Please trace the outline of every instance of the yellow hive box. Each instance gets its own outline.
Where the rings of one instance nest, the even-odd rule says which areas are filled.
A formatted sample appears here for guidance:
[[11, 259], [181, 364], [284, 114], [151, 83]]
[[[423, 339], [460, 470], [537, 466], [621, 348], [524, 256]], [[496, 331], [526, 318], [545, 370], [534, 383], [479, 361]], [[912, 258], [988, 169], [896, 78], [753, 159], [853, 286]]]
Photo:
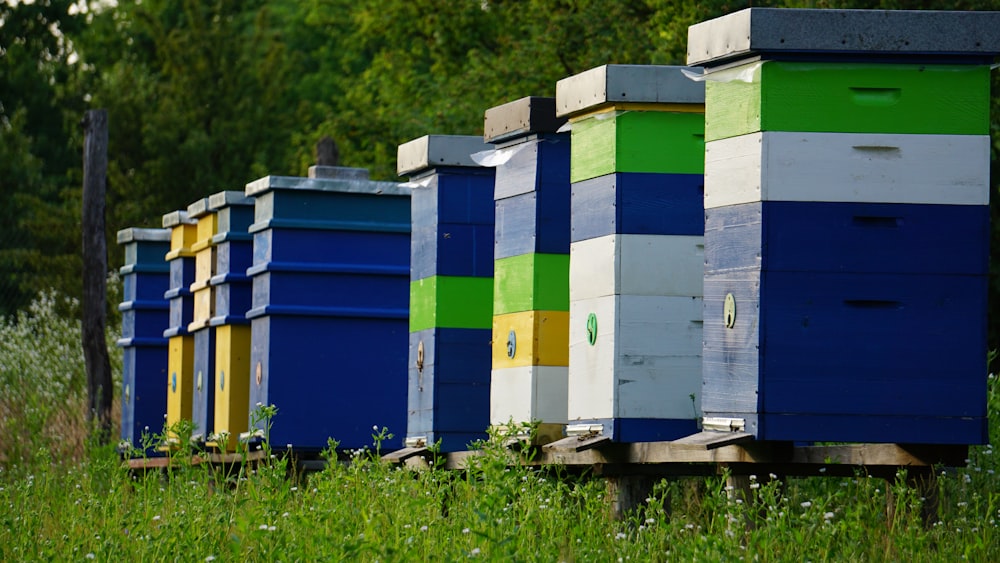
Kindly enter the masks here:
[[172, 260], [181, 257], [187, 257], [194, 256], [193, 246], [197, 240], [197, 226], [195, 222], [187, 218], [186, 212], [177, 211], [167, 215], [164, 218], [164, 226], [168, 226], [171, 230], [171, 243], [170, 250], [165, 256], [165, 260]]
[[[206, 285], [194, 290], [193, 295], [193, 320], [188, 327], [188, 331], [194, 331], [206, 327], [214, 313], [214, 292], [212, 287]], [[195, 288], [195, 283], [191, 288]]]
[[494, 316], [493, 320], [492, 365], [493, 369], [530, 366], [568, 366], [569, 350], [569, 311], [538, 311], [534, 310]]
[[[167, 413], [166, 424], [168, 428], [172, 427], [181, 420], [190, 420], [192, 416], [192, 408], [193, 396], [192, 389], [194, 350], [194, 337], [189, 335], [169, 337], [167, 396]], [[168, 432], [168, 439], [173, 440], [178, 438], [172, 432]]]
[[221, 325], [216, 327], [216, 382], [214, 426], [216, 437], [209, 445], [226, 451], [235, 451], [240, 433], [247, 432], [249, 424], [251, 327], [247, 325]]

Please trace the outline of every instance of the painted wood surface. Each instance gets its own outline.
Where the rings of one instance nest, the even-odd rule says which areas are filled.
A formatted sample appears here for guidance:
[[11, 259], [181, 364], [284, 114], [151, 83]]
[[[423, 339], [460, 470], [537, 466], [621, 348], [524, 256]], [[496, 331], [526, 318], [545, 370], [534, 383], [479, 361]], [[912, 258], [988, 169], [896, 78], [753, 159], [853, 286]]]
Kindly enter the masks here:
[[168, 268], [164, 258], [165, 254], [169, 249], [169, 241], [152, 241], [138, 240], [123, 245], [124, 255], [123, 270], [119, 273], [126, 274], [134, 271], [165, 272]]
[[728, 69], [706, 84], [706, 140], [711, 141], [761, 131], [786, 131], [986, 135], [989, 131], [989, 67], [984, 65], [947, 65], [766, 61], [755, 71], [751, 82], [733, 79], [726, 82], [725, 74], [738, 75], [756, 62]]
[[275, 189], [261, 193], [255, 197], [255, 222], [248, 230], [253, 233], [266, 229], [279, 227], [324, 230], [354, 230], [361, 231], [410, 232], [410, 204], [409, 193], [389, 194], [332, 192], [304, 189]]
[[702, 280], [704, 265], [704, 238], [698, 236], [642, 235], [609, 235], [572, 243], [570, 259], [570, 301], [619, 294], [626, 295], [697, 296], [702, 295]]
[[311, 264], [272, 262], [260, 266], [252, 275], [253, 291], [252, 306], [257, 307], [267, 305], [287, 305], [311, 307], [338, 306], [354, 307], [360, 310], [367, 308], [375, 309], [406, 310], [409, 302], [408, 269], [404, 266], [361, 266], [354, 264]]
[[533, 310], [493, 316], [492, 363], [493, 369], [530, 366], [568, 366], [569, 311], [541, 311]]
[[246, 239], [221, 241], [215, 244], [215, 272], [210, 280], [212, 284], [223, 283], [233, 280], [239, 280], [239, 277], [217, 278], [217, 276], [230, 275], [245, 276], [246, 269], [252, 265], [253, 255], [252, 237]]
[[570, 314], [569, 401], [568, 414], [570, 419], [607, 419], [611, 418], [658, 419], [695, 419], [700, 406], [702, 335], [702, 300], [698, 297], [612, 295], [572, 301]]
[[[162, 344], [127, 346], [123, 347], [122, 400], [120, 438], [128, 442], [134, 447], [142, 449], [143, 435], [162, 434], [164, 419], [167, 409], [167, 395], [164, 391], [163, 384], [168, 363], [168, 343], [163, 339]], [[149, 448], [142, 453], [146, 456], [156, 456], [155, 448]]]
[[392, 319], [356, 318], [351, 319], [271, 314], [253, 318], [251, 330], [251, 409], [258, 403], [278, 406], [279, 412], [271, 421], [270, 439], [273, 445], [284, 448], [286, 444], [304, 451], [318, 451], [327, 447], [329, 437], [338, 440], [340, 448], [358, 448], [371, 445], [372, 425], [395, 429], [396, 438], [382, 443], [384, 449], [402, 448], [407, 406], [407, 323], [405, 317]]
[[493, 224], [493, 207], [494, 169], [479, 167], [437, 167], [429, 177], [417, 179], [420, 185], [427, 179], [427, 186], [419, 185], [411, 190], [413, 228], [443, 223], [476, 224]]
[[122, 289], [122, 302], [141, 301], [164, 301], [164, 293], [169, 287], [169, 271], [151, 272], [138, 272], [121, 275]]
[[182, 295], [190, 295], [190, 286], [194, 281], [195, 264], [193, 255], [190, 257], [180, 257], [172, 259], [168, 261], [170, 274], [168, 291], [164, 295], [165, 298], [170, 298]]
[[494, 233], [493, 258], [500, 259], [531, 253], [564, 254], [568, 252], [570, 241], [570, 187], [568, 183], [555, 189], [527, 193], [496, 201], [496, 221]]
[[568, 185], [570, 181], [570, 133], [539, 135], [526, 139], [520, 143], [511, 143], [498, 150], [511, 152], [509, 159], [496, 167], [494, 199], [499, 200], [532, 192], [552, 190], [568, 193]]
[[467, 277], [434, 276], [410, 282], [410, 332], [416, 332], [437, 327], [460, 329], [488, 329], [492, 322], [493, 296], [493, 279], [489, 277]]
[[989, 137], [985, 135], [939, 135], [783, 132], [771, 131], [713, 141], [706, 144], [705, 207], [711, 208], [757, 201], [804, 201], [987, 205], [989, 200]]
[[210, 280], [215, 273], [216, 254], [214, 246], [207, 246], [195, 252], [195, 277], [191, 287], [192, 292], [209, 286]]
[[695, 174], [614, 173], [572, 184], [571, 207], [571, 243], [612, 234], [702, 235], [704, 227], [704, 175]]
[[550, 254], [532, 253], [496, 260], [494, 267], [494, 297], [493, 314], [498, 315], [534, 310], [568, 311], [569, 295], [569, 254]]
[[765, 414], [759, 418], [760, 435], [766, 435], [768, 440], [801, 442], [805, 441], [842, 442], [840, 436], [851, 435], [852, 441], [875, 444], [886, 441], [889, 436], [896, 442], [906, 444], [954, 444], [959, 445], [988, 443], [988, 417], [937, 417], [873, 415], [817, 415], [795, 414]]
[[249, 423], [251, 326], [247, 325], [223, 325], [216, 328], [215, 375], [214, 417], [212, 429], [212, 442], [225, 451], [235, 451], [240, 434], [247, 431]]
[[388, 264], [405, 264], [409, 269], [410, 245], [410, 233], [382, 232], [368, 232], [361, 234], [351, 231], [289, 229], [267, 229], [254, 233], [253, 254], [253, 264], [258, 265], [273, 261], [300, 263], [347, 263], [371, 265]]
[[187, 328], [190, 331], [194, 331], [209, 325], [210, 320], [214, 313], [215, 296], [213, 287], [206, 286], [192, 292], [193, 310], [193, 316], [192, 321]]
[[770, 201], [706, 209], [705, 270], [709, 272], [737, 269], [758, 268], [773, 271], [963, 274], [982, 275], [988, 271], [989, 211], [987, 206], [792, 202]]
[[166, 381], [167, 401], [167, 416], [165, 422], [166, 427], [171, 427], [182, 420], [191, 420], [193, 395], [192, 390], [194, 354], [194, 337], [189, 335], [169, 337], [168, 350], [168, 364]]
[[189, 291], [186, 294], [175, 297], [169, 299], [169, 307], [168, 324], [163, 333], [164, 338], [188, 333], [188, 327], [193, 320], [193, 300]]
[[219, 326], [225, 324], [246, 324], [246, 314], [252, 307], [252, 283], [248, 278], [246, 281], [232, 282], [226, 282], [214, 287], [215, 299], [213, 315], [209, 322], [209, 326]]
[[512, 420], [516, 423], [520, 422], [541, 421], [545, 423], [565, 423], [567, 419], [566, 403], [567, 393], [567, 368], [551, 366], [529, 366], [493, 370], [490, 389], [490, 425], [505, 425]]
[[442, 439], [442, 451], [457, 451], [465, 449], [472, 436], [486, 437], [485, 430], [489, 424], [489, 392], [491, 367], [490, 350], [491, 331], [487, 329], [447, 329], [437, 328], [410, 333], [408, 378], [407, 438], [424, 437], [429, 445]]
[[[183, 213], [183, 220], [176, 218], [176, 223], [171, 226], [171, 243], [169, 252], [165, 256], [165, 260], [171, 260], [183, 257], [194, 257], [194, 252], [191, 248], [197, 240], [197, 225], [193, 220], [187, 219], [186, 212], [173, 212], [176, 213]], [[165, 226], [167, 226], [167, 217], [172, 214], [168, 214], [164, 219]]]
[[428, 227], [415, 227], [412, 232], [411, 245], [411, 279], [421, 279], [434, 276], [467, 276], [492, 277], [493, 269], [494, 224], [473, 224], [443, 223]]
[[618, 172], [674, 173], [679, 174], [702, 174], [704, 169], [704, 116], [697, 113], [648, 112], [635, 111], [611, 112], [573, 122], [572, 132], [571, 183]]
[[[985, 416], [985, 383], [980, 375], [985, 369], [986, 276], [862, 274], [799, 272], [766, 272], [758, 286], [759, 272], [751, 271], [706, 274], [704, 371], [705, 391], [703, 402], [705, 414], [744, 412], [773, 415], [894, 417], [916, 419], [941, 419], [944, 428], [956, 426], [948, 419], [974, 419]], [[889, 433], [873, 439], [871, 432], [853, 433], [847, 427], [834, 439], [825, 428], [820, 437], [795, 439], [894, 442], [902, 439]], [[735, 322], [733, 328], [724, 328], [724, 295], [735, 295]], [[978, 432], [952, 438], [958, 443], [980, 443], [985, 437]], [[769, 427], [758, 430], [758, 439], [771, 439], [785, 431]], [[926, 443], [941, 434], [939, 430], [915, 441]], [[799, 424], [801, 420], [777, 417], [768, 420]]]
[[203, 443], [208, 440], [214, 431], [215, 379], [216, 328], [207, 327], [193, 332], [194, 346], [193, 374], [192, 389], [193, 394], [191, 419], [194, 424], [194, 430], [192, 436], [193, 441]]
[[162, 300], [156, 301], [135, 301], [119, 304], [119, 310], [121, 314], [122, 323], [121, 336], [124, 339], [134, 338], [161, 339], [169, 320], [169, 305]]

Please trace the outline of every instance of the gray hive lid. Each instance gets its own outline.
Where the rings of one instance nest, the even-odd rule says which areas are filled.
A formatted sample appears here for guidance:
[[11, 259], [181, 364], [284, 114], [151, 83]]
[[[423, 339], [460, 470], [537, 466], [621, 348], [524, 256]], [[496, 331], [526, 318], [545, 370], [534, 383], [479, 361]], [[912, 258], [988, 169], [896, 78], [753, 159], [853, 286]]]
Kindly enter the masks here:
[[555, 106], [556, 102], [555, 98], [547, 97], [526, 97], [488, 109], [484, 113], [484, 141], [491, 143], [497, 143], [517, 137], [540, 133], [554, 133], [568, 120], [556, 116]]
[[705, 104], [704, 84], [693, 81], [683, 75], [681, 70], [687, 67], [660, 65], [603, 65], [563, 79], [556, 83], [556, 115], [567, 116], [595, 109], [602, 105], [614, 103], [650, 103]]
[[369, 170], [362, 168], [356, 168], [336, 166], [318, 165], [309, 166], [308, 173], [308, 178], [315, 178], [336, 179], [353, 180], [369, 180]]
[[415, 174], [437, 166], [481, 167], [471, 159], [471, 154], [495, 148], [485, 143], [481, 137], [475, 136], [453, 135], [427, 135], [400, 145], [397, 150], [397, 174], [401, 176]]
[[183, 224], [196, 224], [196, 221], [190, 218], [186, 210], [176, 210], [168, 213], [162, 216], [162, 227], [167, 228], [174, 227]]
[[688, 65], [718, 66], [731, 60], [756, 56], [787, 56], [815, 54], [842, 55], [861, 54], [886, 57], [990, 58], [1000, 52], [1000, 12], [881, 10], [837, 10], [770, 8], [750, 8], [690, 26], [688, 36]]
[[233, 206], [250, 206], [254, 204], [253, 199], [248, 197], [241, 191], [228, 190], [209, 195], [207, 204], [209, 209], [214, 211], [224, 207]]
[[401, 187], [395, 182], [363, 180], [333, 179], [296, 177], [290, 176], [265, 176], [246, 185], [245, 196], [256, 196], [272, 190], [306, 190], [345, 193], [355, 193], [379, 195], [399, 195], [410, 196], [410, 190]]
[[189, 218], [198, 218], [207, 214], [212, 210], [209, 204], [209, 197], [204, 197], [188, 205], [187, 212]]
[[136, 242], [169, 242], [171, 237], [169, 229], [143, 228], [130, 227], [117, 231], [117, 244], [124, 244]]

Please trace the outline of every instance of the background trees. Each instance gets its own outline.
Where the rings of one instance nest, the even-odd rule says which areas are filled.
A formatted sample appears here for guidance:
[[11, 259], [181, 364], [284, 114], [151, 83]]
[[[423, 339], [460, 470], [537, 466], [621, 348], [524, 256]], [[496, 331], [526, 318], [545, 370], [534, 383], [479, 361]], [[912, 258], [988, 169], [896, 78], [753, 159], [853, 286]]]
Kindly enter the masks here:
[[[36, 0], [32, 3], [0, 0], [0, 315], [19, 310], [37, 290], [53, 287], [68, 295], [79, 295], [80, 117], [90, 107], [108, 107], [110, 118], [108, 235], [125, 226], [158, 226], [161, 214], [222, 189], [240, 189], [248, 181], [267, 174], [304, 174], [313, 157], [313, 145], [324, 134], [337, 139], [343, 165], [369, 168], [375, 178], [394, 179], [396, 146], [426, 133], [481, 134], [484, 109], [527, 95], [552, 95], [559, 79], [604, 63], [684, 64], [688, 25], [748, 6], [747, 0], [645, 0], [625, 3], [596, 0], [159, 0]], [[754, 0], [754, 6], [962, 9], [991, 9], [992, 0]], [[118, 266], [122, 253], [111, 251], [110, 264]], [[1000, 295], [1000, 281], [993, 275], [993, 295]], [[994, 111], [994, 131], [1000, 126], [1000, 113]], [[1000, 344], [998, 333], [990, 335], [993, 348]], [[995, 298], [990, 309], [1000, 312]]]

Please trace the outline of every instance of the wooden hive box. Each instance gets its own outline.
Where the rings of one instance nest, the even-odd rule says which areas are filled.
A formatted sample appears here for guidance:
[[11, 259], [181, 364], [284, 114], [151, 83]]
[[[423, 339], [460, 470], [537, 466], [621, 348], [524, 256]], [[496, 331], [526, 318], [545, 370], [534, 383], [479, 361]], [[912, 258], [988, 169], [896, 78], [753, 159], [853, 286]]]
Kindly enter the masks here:
[[557, 104], [562, 115], [568, 115], [572, 128], [572, 233], [570, 275], [569, 435], [598, 433], [623, 442], [670, 440], [690, 434], [696, 429], [697, 399], [700, 393], [701, 311], [704, 221], [703, 217], [704, 87], [684, 77], [679, 66], [604, 65], [557, 82]]
[[[164, 259], [170, 243], [170, 232], [165, 229], [128, 228], [117, 232], [117, 242], [124, 247], [125, 261], [120, 271], [124, 288], [123, 301], [119, 307], [122, 312], [122, 334], [115, 344], [123, 348], [123, 360], [120, 439], [131, 447], [142, 449], [143, 436], [161, 432], [166, 408], [166, 395], [162, 383], [166, 375], [167, 363], [167, 339], [162, 336], [168, 321], [168, 303], [164, 295], [169, 285], [169, 269]], [[155, 448], [140, 451], [140, 455], [156, 455]]]
[[[989, 65], [1000, 48], [1000, 13], [752, 9], [690, 27], [688, 63], [706, 66], [706, 172], [704, 407], [706, 427], [736, 427], [768, 440], [939, 443], [974, 444], [987, 440], [985, 415], [986, 281], [988, 261]], [[963, 29], [962, 34], [940, 33], [940, 29]]]
[[489, 419], [490, 349], [493, 287], [494, 169], [477, 165], [469, 155], [488, 149], [481, 137], [429, 135], [406, 143], [398, 147], [397, 174], [408, 177], [411, 194], [412, 235], [410, 263], [410, 305], [406, 446], [417, 447], [439, 444], [442, 452], [465, 450], [470, 442], [486, 438]]
[[[251, 320], [251, 420], [257, 404], [276, 405], [280, 412], [270, 423], [269, 439], [280, 446], [289, 444], [301, 451], [320, 451], [332, 437], [344, 448], [371, 446], [372, 426], [387, 427], [399, 437], [381, 446], [390, 450], [401, 446], [406, 410], [406, 361], [410, 236], [410, 192], [394, 183], [368, 181], [366, 170], [342, 169], [340, 177], [311, 178], [268, 176], [247, 185], [245, 194], [255, 199], [255, 221], [248, 230], [254, 235], [254, 264], [248, 271], [253, 283], [252, 306], [246, 317]], [[246, 438], [263, 437], [264, 420], [256, 420]]]
[[[165, 424], [169, 428], [184, 420], [190, 421], [192, 416], [192, 395], [194, 340], [187, 327], [193, 320], [193, 299], [190, 288], [195, 276], [195, 252], [191, 249], [197, 239], [197, 222], [189, 217], [186, 210], [178, 210], [165, 214], [162, 218], [162, 226], [169, 229], [171, 234], [170, 250], [165, 256], [170, 268], [170, 285], [164, 296], [169, 302], [169, 325], [162, 335], [168, 339], [168, 365], [166, 382], [167, 404], [167, 413]], [[177, 437], [169, 431], [166, 438], [168, 442], [174, 443]]]
[[527, 97], [486, 110], [484, 118], [485, 140], [497, 147], [485, 160], [496, 168], [494, 255], [493, 354], [490, 399], [490, 423], [495, 426], [539, 421], [539, 436], [546, 436], [561, 430], [566, 414], [566, 378], [568, 359], [568, 280], [570, 225], [570, 151], [569, 134], [558, 132], [566, 120], [557, 116], [554, 98]]

